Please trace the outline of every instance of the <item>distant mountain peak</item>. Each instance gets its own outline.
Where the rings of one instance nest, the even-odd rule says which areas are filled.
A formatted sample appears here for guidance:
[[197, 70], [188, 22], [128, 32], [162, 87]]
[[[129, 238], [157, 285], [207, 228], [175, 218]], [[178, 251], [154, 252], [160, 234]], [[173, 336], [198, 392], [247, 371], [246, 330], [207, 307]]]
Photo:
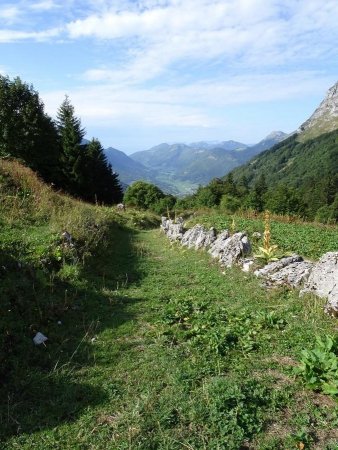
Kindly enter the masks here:
[[285, 139], [288, 135], [288, 134], [281, 131], [273, 131], [265, 137], [264, 140], [275, 140], [277, 141]]
[[338, 81], [329, 89], [324, 99], [308, 120], [303, 123], [298, 130], [300, 134], [300, 140], [306, 140], [334, 130], [338, 128]]

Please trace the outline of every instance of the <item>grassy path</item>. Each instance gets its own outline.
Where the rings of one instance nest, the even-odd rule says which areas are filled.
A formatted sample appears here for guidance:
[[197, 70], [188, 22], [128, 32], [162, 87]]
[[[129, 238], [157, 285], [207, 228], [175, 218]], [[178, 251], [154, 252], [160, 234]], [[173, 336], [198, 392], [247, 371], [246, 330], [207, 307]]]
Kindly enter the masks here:
[[260, 288], [257, 280], [234, 269], [224, 272], [204, 253], [189, 251], [173, 246], [157, 231], [131, 232], [115, 228], [106, 249], [100, 252], [81, 276], [74, 280], [68, 295], [71, 307], [62, 319], [62, 325], [50, 323], [47, 348], [37, 348], [36, 361], [44, 361], [32, 376], [27, 375], [20, 392], [8, 397], [2, 449], [115, 449], [169, 449], [292, 449], [303, 443], [305, 448], [336, 449], [338, 412], [337, 404], [329, 397], [305, 390], [293, 374], [293, 368], [302, 348], [312, 345], [315, 334], [333, 333], [335, 323], [323, 314], [321, 301], [308, 297], [299, 299], [296, 293], [285, 290], [267, 292]]

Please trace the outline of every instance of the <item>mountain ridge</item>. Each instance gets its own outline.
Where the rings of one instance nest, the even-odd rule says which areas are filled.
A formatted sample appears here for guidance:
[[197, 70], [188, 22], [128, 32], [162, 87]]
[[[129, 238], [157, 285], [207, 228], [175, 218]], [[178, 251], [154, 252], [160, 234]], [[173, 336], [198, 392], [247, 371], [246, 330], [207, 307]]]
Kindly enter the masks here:
[[304, 142], [309, 139], [317, 137], [324, 133], [332, 131], [338, 128], [338, 81], [333, 86], [329, 88], [326, 95], [320, 104], [313, 113], [297, 130], [298, 136], [298, 140]]
[[[147, 150], [136, 152], [127, 156], [149, 170], [148, 175], [153, 174], [150, 177], [153, 183], [161, 186], [166, 185], [171, 187], [168, 192], [181, 195], [185, 195], [193, 193], [200, 185], [206, 185], [210, 180], [221, 176], [247, 161], [256, 154], [278, 142], [289, 135], [280, 131], [274, 131], [258, 143], [250, 146], [234, 140], [220, 141], [205, 141], [193, 142], [189, 144], [183, 143], [173, 143], [175, 144], [162, 143]], [[115, 168], [119, 173], [119, 167]], [[110, 161], [113, 165], [115, 169], [113, 161]]]

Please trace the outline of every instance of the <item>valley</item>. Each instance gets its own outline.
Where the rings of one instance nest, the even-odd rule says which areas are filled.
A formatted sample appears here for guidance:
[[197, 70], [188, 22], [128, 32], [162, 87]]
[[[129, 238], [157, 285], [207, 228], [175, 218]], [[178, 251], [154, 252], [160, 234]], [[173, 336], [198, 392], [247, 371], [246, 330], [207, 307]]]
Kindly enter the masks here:
[[236, 167], [244, 163], [260, 152], [270, 148], [275, 144], [285, 139], [288, 135], [282, 132], [273, 132], [257, 144], [249, 146], [236, 141], [210, 142], [199, 142], [188, 144], [168, 144], [164, 143], [147, 150], [134, 153], [128, 156], [117, 150], [110, 148], [105, 150], [106, 156], [118, 174], [121, 181], [125, 184], [141, 179], [158, 185], [164, 192], [182, 197], [183, 196], [192, 194], [197, 190], [198, 186], [207, 184], [211, 179], [223, 176]]

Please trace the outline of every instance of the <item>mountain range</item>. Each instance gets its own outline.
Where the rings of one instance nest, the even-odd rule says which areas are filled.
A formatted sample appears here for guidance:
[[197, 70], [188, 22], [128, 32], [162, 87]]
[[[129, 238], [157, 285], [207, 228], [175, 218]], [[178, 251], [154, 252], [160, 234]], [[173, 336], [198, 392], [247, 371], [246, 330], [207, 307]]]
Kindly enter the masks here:
[[169, 144], [163, 143], [144, 151], [140, 151], [128, 156], [122, 152], [111, 147], [104, 150], [108, 160], [119, 175], [121, 182], [126, 185], [141, 179], [156, 184], [165, 192], [177, 195], [187, 195], [195, 191], [199, 185], [205, 185], [213, 178], [222, 176], [249, 160], [254, 156], [288, 137], [285, 133], [279, 131], [272, 133], [257, 144], [251, 146], [231, 140], [225, 141], [214, 141], [210, 142], [202, 141], [188, 144], [182, 143]]
[[234, 180], [246, 179], [249, 185], [253, 186], [264, 176], [268, 188], [273, 188], [278, 185], [282, 185], [295, 188], [301, 195], [306, 204], [315, 211], [322, 205], [331, 204], [336, 201], [338, 210], [338, 85], [337, 82], [328, 92], [325, 98], [309, 119], [302, 124], [296, 133], [269, 149], [257, 155], [248, 162], [232, 171]]
[[306, 190], [310, 199], [314, 184], [324, 183], [325, 180], [336, 180], [338, 169], [338, 82], [328, 90], [326, 96], [311, 116], [300, 126], [296, 132], [288, 135], [280, 131], [272, 133], [255, 145], [249, 145], [231, 140], [225, 141], [182, 143], [169, 144], [163, 143], [144, 151], [139, 151], [128, 156], [118, 150], [111, 148], [106, 149], [106, 154], [114, 169], [120, 175], [120, 179], [125, 185], [141, 179], [154, 183], [166, 192], [181, 196], [191, 194], [201, 185], [206, 185], [214, 178], [220, 178], [232, 171], [235, 179], [245, 176], [252, 185], [264, 173], [270, 186], [282, 183]]

